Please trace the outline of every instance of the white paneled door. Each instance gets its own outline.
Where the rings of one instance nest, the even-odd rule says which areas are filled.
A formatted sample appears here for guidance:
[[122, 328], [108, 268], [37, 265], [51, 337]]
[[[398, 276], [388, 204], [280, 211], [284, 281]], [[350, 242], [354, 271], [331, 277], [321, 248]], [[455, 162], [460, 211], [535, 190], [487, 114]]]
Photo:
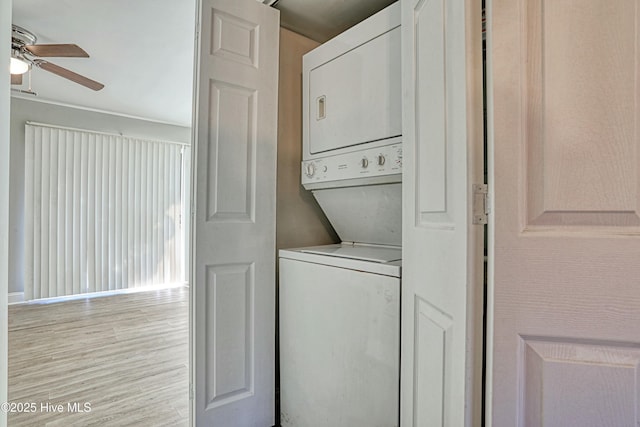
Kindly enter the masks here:
[[193, 414], [196, 426], [245, 427], [266, 427], [274, 424], [275, 312], [275, 213], [278, 61], [279, 51], [279, 12], [254, 0], [202, 0], [199, 10], [199, 41], [193, 185], [194, 193], [192, 292], [192, 377], [194, 392]]
[[637, 427], [640, 423], [640, 165], [640, 109], [638, 84], [640, 73], [640, 8], [637, 0], [578, 0], [548, 1], [492, 0], [490, 16], [490, 47], [495, 163], [495, 270], [491, 421], [494, 427], [526, 426]]
[[435, 426], [459, 427], [480, 425], [482, 353], [482, 225], [472, 225], [473, 183], [482, 184], [482, 134], [481, 2], [469, 0], [402, 0], [403, 72], [403, 137], [404, 147], [403, 200], [403, 271], [402, 301], [401, 402], [401, 423], [402, 427]]

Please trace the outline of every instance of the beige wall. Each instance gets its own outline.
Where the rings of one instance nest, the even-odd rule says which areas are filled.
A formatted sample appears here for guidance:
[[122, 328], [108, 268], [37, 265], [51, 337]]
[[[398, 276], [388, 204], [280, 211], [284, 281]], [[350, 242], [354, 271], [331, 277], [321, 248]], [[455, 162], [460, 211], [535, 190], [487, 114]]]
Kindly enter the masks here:
[[317, 42], [285, 29], [281, 29], [280, 36], [279, 110], [278, 117], [277, 204], [277, 227], [276, 244], [278, 249], [336, 243], [339, 239], [310, 192], [306, 191], [300, 184], [302, 136], [302, 55], [317, 46]]

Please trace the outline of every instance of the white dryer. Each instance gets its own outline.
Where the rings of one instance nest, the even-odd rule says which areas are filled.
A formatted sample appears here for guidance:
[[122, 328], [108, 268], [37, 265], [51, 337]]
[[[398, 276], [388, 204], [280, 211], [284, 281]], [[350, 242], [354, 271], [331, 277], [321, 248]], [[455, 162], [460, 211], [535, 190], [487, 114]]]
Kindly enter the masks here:
[[367, 245], [340, 244], [280, 251], [280, 316], [281, 422], [282, 427], [390, 427], [398, 425], [399, 385], [400, 293], [401, 249]]

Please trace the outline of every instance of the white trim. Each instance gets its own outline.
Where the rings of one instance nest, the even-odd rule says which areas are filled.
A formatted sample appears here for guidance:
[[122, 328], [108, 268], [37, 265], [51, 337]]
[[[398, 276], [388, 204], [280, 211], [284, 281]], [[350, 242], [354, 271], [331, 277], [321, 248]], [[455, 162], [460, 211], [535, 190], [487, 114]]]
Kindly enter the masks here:
[[24, 292], [10, 292], [8, 295], [8, 304], [11, 305], [24, 302]]
[[10, 305], [25, 304], [46, 304], [83, 299], [108, 296], [120, 295], [134, 293], [183, 287], [189, 287], [187, 282], [178, 282], [180, 283], [175, 283], [140, 287], [98, 292], [77, 294], [59, 297], [55, 297], [24, 301], [24, 293], [21, 292], [11, 293], [9, 295], [10, 300], [14, 294], [19, 294], [23, 300], [10, 302]]
[[11, 95], [12, 98], [20, 99], [37, 102], [87, 111], [117, 116], [131, 119], [140, 120], [162, 124], [188, 128], [192, 125], [181, 123], [168, 121], [146, 117], [111, 111], [102, 109], [83, 106], [40, 98], [34, 98], [33, 95], [26, 95], [13, 92]]
[[121, 133], [107, 132], [78, 128], [44, 123], [32, 121], [26, 121], [25, 124], [28, 125], [71, 131], [88, 133], [98, 135], [110, 136], [134, 139], [145, 142], [164, 143], [169, 144], [173, 144], [183, 146], [190, 146], [190, 142], [183, 142], [163, 140], [145, 137], [140, 137], [129, 135], [125, 135]]
[[[0, 402], [6, 402], [8, 398], [8, 312], [7, 303], [9, 276], [8, 259], [9, 249], [9, 208], [10, 178], [9, 174], [10, 156], [10, 84], [7, 74], [9, 65], [11, 30], [12, 0], [0, 0], [0, 71], [0, 110]], [[7, 427], [7, 413], [0, 410], [0, 427]]]
[[487, 297], [486, 313], [485, 370], [485, 427], [492, 427], [493, 383], [493, 373], [494, 319], [494, 295], [495, 289], [494, 285], [495, 257], [495, 208], [494, 204], [495, 198], [495, 151], [493, 117], [493, 71], [492, 50], [493, 46], [492, 35], [492, 0], [487, 0], [485, 4], [486, 30], [486, 74], [487, 120], [486, 128], [487, 136], [487, 144], [488, 198], [489, 208], [487, 238]]
[[187, 238], [189, 252], [187, 268], [187, 279], [190, 283], [194, 283], [194, 289], [189, 295], [189, 360], [188, 364], [189, 372], [189, 427], [196, 427], [196, 397], [194, 388], [196, 383], [196, 341], [195, 337], [196, 325], [196, 290], [195, 235], [195, 209], [197, 197], [197, 161], [196, 156], [198, 142], [197, 138], [198, 122], [198, 114], [200, 102], [199, 85], [201, 69], [200, 64], [201, 60], [200, 47], [203, 41], [201, 36], [203, 0], [195, 0], [195, 10], [194, 56], [192, 95], [191, 158], [190, 183], [190, 205], [188, 209], [189, 215], [188, 219], [190, 223], [188, 240]]

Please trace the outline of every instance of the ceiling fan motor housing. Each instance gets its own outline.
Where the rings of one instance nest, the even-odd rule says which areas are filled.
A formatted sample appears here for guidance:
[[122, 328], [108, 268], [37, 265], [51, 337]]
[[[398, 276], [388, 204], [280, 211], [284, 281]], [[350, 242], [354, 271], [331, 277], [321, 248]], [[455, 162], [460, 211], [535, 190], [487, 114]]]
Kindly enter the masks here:
[[16, 25], [12, 25], [12, 47], [19, 50], [28, 45], [32, 45], [36, 43], [37, 38], [34, 34], [23, 28]]

